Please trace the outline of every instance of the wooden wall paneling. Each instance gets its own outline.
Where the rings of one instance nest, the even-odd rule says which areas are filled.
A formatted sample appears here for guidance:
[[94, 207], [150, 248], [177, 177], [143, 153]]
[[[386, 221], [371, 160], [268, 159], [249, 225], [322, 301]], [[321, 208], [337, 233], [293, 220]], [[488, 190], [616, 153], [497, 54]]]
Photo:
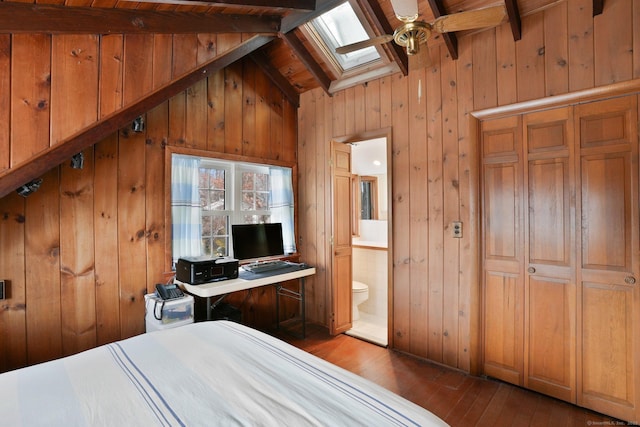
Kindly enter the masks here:
[[474, 195], [478, 194], [479, 172], [477, 157], [477, 132], [469, 125], [477, 122], [471, 115], [473, 108], [473, 50], [468, 38], [460, 41], [458, 48], [458, 59], [455, 63], [456, 68], [457, 110], [456, 121], [457, 125], [459, 190], [459, 217], [463, 224], [463, 236], [460, 246], [459, 262], [460, 268], [459, 278], [460, 294], [457, 308], [460, 320], [457, 334], [459, 354], [457, 367], [469, 372], [477, 372], [478, 368], [479, 339], [480, 287], [478, 281], [478, 254], [477, 247], [479, 226], [477, 201]]
[[208, 114], [207, 121], [208, 125], [207, 140], [207, 149], [210, 151], [224, 152], [225, 138], [225, 69], [217, 71], [214, 75], [209, 76], [207, 80], [207, 90], [208, 96], [207, 107]]
[[204, 34], [197, 34], [197, 64], [201, 64], [217, 56], [217, 38], [216, 34], [211, 34], [208, 33]]
[[282, 97], [283, 107], [283, 115], [284, 119], [283, 134], [283, 148], [281, 154], [281, 160], [288, 161], [297, 162], [298, 159], [297, 154], [297, 136], [298, 134], [297, 109], [298, 108]]
[[11, 100], [10, 96], [11, 80], [11, 34], [0, 35], [0, 172], [10, 167], [10, 144]]
[[93, 161], [94, 157], [93, 148], [83, 151], [84, 163], [82, 169], [73, 169], [68, 163], [60, 166], [60, 244], [61, 300], [62, 354], [69, 355], [95, 347], [97, 342], [96, 333], [96, 304], [94, 234], [94, 172]]
[[28, 196], [26, 200], [25, 215], [25, 266], [32, 266], [25, 269], [26, 299], [27, 314], [26, 318], [27, 338], [27, 363], [33, 364], [53, 359], [62, 356], [61, 320], [60, 247], [60, 231], [59, 168], [55, 168], [43, 176], [43, 182], [39, 190]]
[[155, 283], [165, 283], [167, 279], [163, 274], [170, 271], [165, 264], [165, 238], [169, 224], [165, 225], [165, 179], [164, 175], [165, 147], [168, 131], [168, 103], [164, 102], [146, 114], [147, 121], [145, 151], [145, 203], [145, 217], [146, 225], [145, 229], [146, 243], [146, 287], [147, 293], [155, 293]]
[[497, 105], [498, 83], [496, 76], [497, 68], [495, 29], [490, 29], [473, 36], [473, 75], [474, 79], [473, 90], [474, 108], [479, 109], [493, 107]]
[[278, 123], [272, 121], [271, 112], [276, 110], [272, 106], [270, 101], [271, 97], [271, 90], [272, 85], [270, 79], [259, 68], [255, 75], [255, 129], [254, 142], [256, 155], [261, 158], [265, 158], [269, 159], [273, 158], [272, 152], [272, 148], [276, 148], [277, 145], [271, 146], [272, 138], [272, 127]]
[[225, 147], [224, 152], [232, 154], [242, 154], [242, 132], [243, 128], [241, 119], [243, 116], [242, 110], [243, 104], [243, 84], [242, 80], [243, 74], [243, 66], [242, 62], [236, 62], [225, 69], [225, 99], [224, 103], [225, 109]]
[[153, 84], [153, 57], [154, 39], [153, 35], [145, 34], [126, 34], [124, 40], [124, 58], [123, 89], [123, 105], [126, 105], [136, 100], [141, 98], [152, 90]]
[[[333, 318], [331, 301], [333, 297], [331, 288], [332, 275], [336, 267], [333, 263], [333, 254], [336, 250], [335, 237], [332, 233], [331, 216], [325, 213], [328, 208], [331, 213], [334, 204], [330, 184], [331, 175], [333, 166], [326, 161], [332, 157], [329, 150], [329, 157], [323, 157], [324, 148], [331, 145], [331, 136], [326, 134], [327, 117], [325, 115], [325, 109], [324, 102], [326, 95], [322, 90], [315, 90], [312, 114], [313, 120], [312, 139], [314, 143], [309, 145], [306, 153], [308, 178], [307, 189], [313, 198], [308, 210], [303, 213], [305, 216], [309, 215], [311, 228], [308, 230], [314, 243], [307, 247], [309, 256], [314, 259], [317, 266], [327, 266], [324, 274], [314, 276], [315, 284], [326, 284], [326, 291], [320, 293], [324, 299], [325, 306], [330, 311], [329, 318], [324, 315], [331, 331]], [[325, 216], [330, 221], [327, 225], [324, 221]], [[325, 230], [329, 230], [328, 235]]]
[[122, 108], [123, 103], [124, 45], [124, 36], [118, 34], [102, 35], [100, 39], [99, 60], [100, 67], [99, 76], [99, 108], [98, 117], [103, 118]]
[[243, 63], [242, 82], [242, 145], [241, 154], [253, 157], [258, 156], [256, 145], [256, 102], [257, 98], [256, 91], [256, 70], [257, 66], [251, 61], [247, 61]]
[[[387, 128], [391, 127], [392, 123], [392, 113], [391, 100], [392, 86], [391, 81], [392, 81], [390, 76], [387, 76], [380, 79], [380, 104], [380, 128]], [[392, 141], [386, 141], [390, 144]]]
[[333, 94], [332, 99], [332, 115], [331, 126], [333, 135], [347, 135], [346, 128], [346, 91], [344, 90]]
[[427, 113], [428, 99], [432, 94], [428, 92], [429, 86], [426, 81], [424, 69], [409, 73], [407, 99], [409, 119], [408, 149], [409, 157], [408, 167], [409, 177], [409, 222], [411, 231], [409, 240], [410, 270], [409, 278], [410, 294], [409, 302], [410, 324], [409, 332], [411, 353], [423, 357], [427, 356], [431, 339], [427, 331], [430, 331], [429, 300], [430, 287], [429, 282], [429, 236], [430, 192], [434, 190], [429, 186], [428, 163]]
[[187, 109], [187, 91], [184, 91], [169, 99], [169, 113], [168, 117], [169, 121], [168, 136], [168, 143], [172, 146], [180, 146], [194, 148], [196, 148], [191, 146], [192, 141], [188, 141], [186, 133]]
[[595, 85], [599, 86], [632, 79], [633, 72], [633, 38], [632, 34], [633, 26], [631, 22], [633, 2], [621, 0], [613, 0], [605, 3], [603, 14], [594, 17], [594, 50], [596, 59], [595, 64]]
[[153, 61], [152, 65], [153, 83], [153, 89], [158, 88], [168, 83], [172, 79], [173, 65], [173, 36], [170, 34], [154, 34], [153, 41]]
[[[311, 154], [316, 146], [314, 126], [315, 120], [315, 96], [312, 101], [301, 106], [298, 112], [298, 124], [300, 131], [298, 142], [298, 171], [299, 201], [300, 211], [298, 215], [299, 223], [298, 249], [304, 261], [319, 268], [320, 264], [315, 247], [317, 243], [315, 216], [318, 207], [315, 200], [317, 196], [314, 188], [316, 176], [315, 153]], [[318, 280], [317, 275], [308, 280], [306, 286], [306, 306], [308, 319], [328, 326], [326, 299], [327, 284]]]
[[443, 267], [443, 279], [442, 362], [450, 366], [458, 366], [459, 346], [458, 331], [460, 323], [459, 310], [451, 308], [460, 306], [459, 300], [460, 288], [459, 280], [460, 264], [459, 266], [461, 240], [452, 237], [452, 221], [460, 221], [460, 214], [459, 203], [460, 199], [458, 163], [459, 155], [458, 139], [456, 62], [451, 60], [450, 55], [446, 49], [440, 49], [441, 61], [440, 84], [442, 92], [442, 148], [443, 222], [443, 246], [444, 250]]
[[497, 105], [507, 105], [517, 102], [516, 54], [516, 44], [509, 23], [505, 23], [495, 29], [496, 35], [496, 47], [497, 65], [496, 69], [497, 87]]
[[[279, 160], [285, 157], [284, 152], [284, 143], [283, 138], [285, 122], [284, 117], [284, 97], [276, 85], [270, 85], [266, 75], [260, 73], [261, 77], [267, 80], [266, 88], [268, 93], [266, 100], [267, 104], [263, 106], [265, 113], [269, 115], [266, 119], [268, 120], [270, 132], [270, 142], [267, 148], [269, 152], [269, 158]], [[295, 146], [293, 150], [295, 154]], [[295, 162], [295, 158], [292, 160]]]
[[569, 11], [567, 23], [568, 31], [568, 50], [569, 72], [569, 92], [590, 88], [594, 86], [594, 24], [594, 19], [592, 15], [592, 0], [568, 0]]
[[145, 156], [145, 139], [143, 133], [124, 132], [119, 133], [118, 185], [118, 240], [120, 299], [120, 318], [121, 338], [129, 337], [144, 332], [144, 297], [147, 287], [145, 224], [145, 171], [146, 167]]
[[633, 45], [633, 78], [636, 79], [640, 78], [640, 33], [639, 29], [640, 17], [640, 8], [638, 5], [634, 5], [632, 12], [632, 23]]
[[411, 264], [410, 237], [411, 233], [410, 214], [410, 182], [409, 173], [410, 163], [409, 140], [409, 129], [410, 115], [408, 103], [409, 90], [408, 79], [397, 74], [392, 77], [392, 101], [393, 140], [392, 177], [394, 187], [392, 196], [393, 226], [394, 232], [391, 237], [394, 250], [393, 255], [393, 280], [394, 286], [392, 298], [392, 307], [389, 313], [392, 318], [393, 330], [390, 336], [391, 340], [389, 344], [400, 351], [409, 351], [411, 342], [410, 330], [411, 324], [411, 318], [409, 309], [411, 298], [410, 276]]
[[545, 72], [544, 20], [543, 14], [539, 13], [523, 17], [522, 22], [523, 28], [527, 28], [527, 31], [523, 31], [522, 39], [516, 45], [517, 75], [518, 97], [518, 101], [524, 101], [541, 98], [545, 96], [545, 82], [544, 78]]
[[[309, 226], [306, 215], [308, 210], [309, 199], [312, 195], [308, 193], [307, 178], [307, 163], [306, 156], [307, 148], [314, 144], [308, 140], [311, 134], [307, 128], [314, 120], [309, 117], [310, 111], [310, 104], [306, 103], [301, 103], [298, 113], [297, 152], [298, 152], [297, 171], [297, 180], [298, 190], [296, 194], [297, 198], [297, 205], [298, 209], [296, 213], [297, 225], [297, 234], [296, 249], [301, 255], [301, 259], [310, 264], [317, 260], [311, 260], [306, 256], [308, 244], [312, 244], [313, 238], [309, 233]], [[312, 275], [306, 283], [306, 315], [309, 322], [323, 324], [320, 312], [317, 307], [320, 302], [317, 295], [317, 290], [322, 288], [325, 284], [318, 284]], [[312, 264], [317, 268], [318, 264]]]
[[207, 79], [203, 79], [186, 90], [185, 95], [185, 126], [184, 133], [187, 146], [204, 150], [207, 148], [207, 136], [208, 126], [207, 119], [208, 115], [207, 106], [208, 97], [207, 84]]
[[425, 69], [425, 81], [426, 95], [425, 102], [427, 110], [426, 121], [427, 147], [427, 164], [428, 220], [428, 294], [427, 298], [428, 314], [428, 355], [429, 359], [442, 362], [443, 354], [443, 322], [445, 309], [444, 304], [444, 227], [444, 183], [442, 111], [441, 61], [440, 48], [431, 49], [431, 53], [436, 61], [434, 66]]
[[[50, 139], [50, 69], [51, 36], [43, 34], [13, 34], [12, 38], [11, 83], [11, 137], [10, 141], [11, 153], [11, 159], [10, 163], [12, 167], [21, 163], [50, 146]], [[33, 52], [44, 52], [44, 55], [33, 55]]]
[[353, 96], [354, 104], [354, 118], [353, 116], [354, 124], [353, 122], [354, 133], [361, 133], [367, 131], [366, 124], [366, 109], [365, 88], [365, 84], [359, 84], [354, 87], [354, 98]]
[[381, 126], [381, 114], [380, 107], [381, 103], [380, 90], [380, 80], [374, 80], [364, 85], [365, 105], [365, 128], [367, 131], [378, 130]]
[[355, 111], [356, 107], [355, 100], [355, 87], [351, 87], [344, 90], [345, 96], [345, 131], [344, 135], [351, 135], [356, 133], [355, 122]]
[[94, 222], [95, 244], [94, 250], [96, 298], [95, 302], [96, 312], [97, 340], [98, 345], [109, 343], [120, 339], [119, 267], [118, 244], [118, 143], [117, 133], [94, 145]]
[[52, 35], [51, 62], [51, 145], [54, 145], [96, 121], [98, 116], [98, 104], [99, 40], [97, 35]]
[[172, 72], [173, 78], [178, 77], [195, 68], [198, 63], [198, 38], [197, 34], [173, 34], [173, 57]]
[[15, 192], [0, 200], [0, 269], [3, 273], [3, 279], [8, 281], [5, 285], [6, 298], [0, 306], [0, 373], [25, 366], [27, 362], [26, 311], [25, 254], [25, 199]]
[[567, 18], [568, 12], [567, 3], [563, 2], [552, 8], [542, 12], [544, 19], [545, 85], [545, 96], [552, 96], [567, 93], [569, 89], [568, 54], [568, 37]]

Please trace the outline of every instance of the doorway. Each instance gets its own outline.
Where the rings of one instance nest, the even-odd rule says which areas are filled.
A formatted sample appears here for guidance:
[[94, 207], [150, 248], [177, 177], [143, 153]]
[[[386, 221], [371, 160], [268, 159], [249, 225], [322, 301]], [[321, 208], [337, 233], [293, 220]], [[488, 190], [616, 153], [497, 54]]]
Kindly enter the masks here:
[[350, 143], [351, 147], [351, 166], [353, 195], [352, 212], [352, 275], [353, 283], [352, 328], [345, 332], [349, 335], [384, 346], [388, 345], [389, 302], [390, 264], [389, 230], [390, 224], [390, 182], [388, 137], [379, 137]]

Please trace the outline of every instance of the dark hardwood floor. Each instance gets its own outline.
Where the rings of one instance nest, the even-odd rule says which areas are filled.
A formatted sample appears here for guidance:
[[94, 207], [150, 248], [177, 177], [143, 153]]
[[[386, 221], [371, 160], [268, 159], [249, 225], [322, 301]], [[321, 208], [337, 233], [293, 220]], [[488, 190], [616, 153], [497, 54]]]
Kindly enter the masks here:
[[623, 422], [549, 397], [495, 380], [471, 376], [451, 369], [369, 343], [346, 335], [330, 336], [326, 328], [308, 325], [306, 340], [298, 339], [282, 332], [275, 335], [295, 346], [368, 379], [431, 411], [452, 426], [569, 426], [628, 425]]

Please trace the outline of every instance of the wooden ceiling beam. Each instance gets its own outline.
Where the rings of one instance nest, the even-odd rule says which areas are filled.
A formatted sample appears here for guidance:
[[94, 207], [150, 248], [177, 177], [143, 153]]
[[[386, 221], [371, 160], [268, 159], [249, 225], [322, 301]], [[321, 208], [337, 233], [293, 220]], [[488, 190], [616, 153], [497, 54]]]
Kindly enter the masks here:
[[521, 20], [518, 6], [516, 0], [505, 0], [505, 4], [514, 40], [517, 41], [521, 39]]
[[192, 33], [236, 33], [240, 32], [268, 34], [276, 34], [280, 29], [280, 17], [275, 15], [264, 16], [219, 14], [213, 15], [204, 15], [188, 12], [156, 11], [110, 8], [74, 7], [39, 4], [23, 4], [3, 1], [0, 5], [0, 33], [24, 33], [39, 32], [55, 34], [62, 33], [85, 34], [136, 33], [156, 33], [169, 34]]
[[254, 36], [236, 47], [204, 63], [191, 72], [176, 80], [170, 82], [122, 109], [110, 115], [103, 118], [72, 136], [54, 145], [27, 162], [0, 173], [0, 199], [26, 183], [39, 177], [54, 167], [68, 161], [74, 155], [97, 143], [117, 131], [131, 124], [135, 118], [142, 115], [174, 96], [186, 90], [194, 84], [250, 54], [273, 40], [274, 36]]
[[[453, 33], [442, 33], [441, 35], [448, 49], [450, 54], [453, 59], [458, 59], [458, 43], [457, 36]], [[447, 13], [441, 0], [428, 0], [431, 9], [436, 19], [441, 16], [446, 15]]]
[[604, 5], [604, 0], [593, 0], [593, 15], [594, 17], [603, 13]]
[[[378, 2], [374, 0], [358, 0], [359, 5], [368, 15], [372, 24], [376, 27], [379, 33], [378, 35], [390, 34], [394, 34], [394, 29], [387, 19]], [[407, 76], [409, 71], [408, 60], [407, 54], [403, 48], [395, 43], [389, 43], [388, 46], [392, 58], [397, 64], [404, 76]]]
[[328, 11], [341, 4], [345, 1], [343, 0], [317, 0], [315, 11], [311, 12], [293, 12], [284, 17], [281, 24], [281, 33], [285, 34]]
[[198, 5], [217, 7], [222, 7], [231, 9], [236, 8], [250, 8], [271, 9], [275, 12], [279, 12], [291, 10], [300, 11], [314, 11], [316, 0], [228, 0], [122, 0], [133, 2], [145, 2], [163, 4]]
[[325, 91], [328, 94], [330, 94], [329, 90], [331, 82], [330, 78], [307, 50], [297, 36], [292, 32], [287, 33], [280, 36], [288, 45], [311, 74]]

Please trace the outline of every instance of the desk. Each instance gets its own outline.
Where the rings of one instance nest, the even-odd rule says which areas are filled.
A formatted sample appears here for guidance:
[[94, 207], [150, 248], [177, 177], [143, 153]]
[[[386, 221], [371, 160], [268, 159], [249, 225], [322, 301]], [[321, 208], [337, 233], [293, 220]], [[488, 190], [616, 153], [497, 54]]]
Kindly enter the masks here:
[[[241, 277], [233, 279], [206, 283], [198, 285], [194, 285], [176, 280], [175, 283], [188, 293], [192, 295], [206, 299], [207, 311], [207, 320], [211, 320], [211, 315], [212, 307], [211, 298], [217, 296], [222, 298], [229, 293], [268, 285], [272, 285], [276, 287], [276, 301], [277, 325], [279, 328], [279, 297], [282, 296], [293, 298], [301, 302], [302, 337], [304, 338], [305, 334], [305, 298], [304, 281], [305, 277], [315, 274], [316, 270], [314, 267], [301, 267], [293, 271], [288, 271], [282, 274], [276, 270], [267, 275], [263, 274], [258, 278], [249, 280]], [[299, 291], [297, 292], [284, 288], [281, 283], [294, 279], [299, 279]], [[244, 276], [252, 274], [241, 269], [241, 276]]]

